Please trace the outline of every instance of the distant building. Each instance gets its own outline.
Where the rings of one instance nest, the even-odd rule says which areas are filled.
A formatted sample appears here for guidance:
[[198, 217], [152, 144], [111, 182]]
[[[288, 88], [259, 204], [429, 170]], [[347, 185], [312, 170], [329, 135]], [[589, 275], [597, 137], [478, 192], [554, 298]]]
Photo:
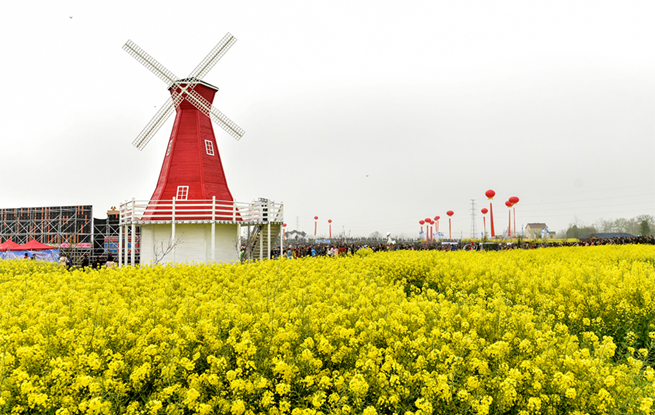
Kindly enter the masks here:
[[[525, 228], [525, 237], [530, 238], [535, 238], [535, 230], [536, 232], [536, 237], [541, 239], [542, 231], [545, 233], [548, 228], [545, 223], [528, 223]], [[548, 233], [548, 238], [554, 238], [556, 234], [553, 230]]]

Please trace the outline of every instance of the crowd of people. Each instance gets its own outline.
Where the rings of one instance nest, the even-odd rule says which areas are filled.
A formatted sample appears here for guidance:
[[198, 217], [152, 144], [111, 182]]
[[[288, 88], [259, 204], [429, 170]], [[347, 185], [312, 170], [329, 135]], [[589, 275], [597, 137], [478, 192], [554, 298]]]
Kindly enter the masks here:
[[[655, 236], [640, 236], [627, 238], [622, 237], [572, 242], [554, 241], [546, 241], [494, 242], [467, 241], [439, 242], [426, 243], [422, 242], [402, 242], [391, 244], [380, 242], [323, 244], [304, 243], [300, 244], [291, 244], [284, 247], [284, 257], [289, 258], [328, 256], [337, 256], [353, 254], [360, 249], [370, 249], [374, 252], [383, 251], [410, 250], [433, 250], [446, 251], [465, 250], [469, 251], [486, 250], [533, 249], [549, 247], [582, 246], [641, 244], [655, 244]], [[280, 247], [275, 247], [271, 253], [271, 257], [277, 259], [280, 255]]]
[[116, 266], [114, 259], [112, 254], [108, 254], [105, 258], [105, 256], [89, 258], [88, 254], [84, 253], [78, 263], [74, 263], [73, 259], [69, 257], [64, 254], [60, 255], [59, 260], [59, 264], [66, 267], [69, 270], [77, 268], [85, 269], [89, 268], [91, 269], [110, 268]]
[[[362, 249], [369, 249], [374, 252], [385, 251], [410, 250], [415, 251], [429, 250], [448, 251], [464, 250], [468, 251], [491, 250], [495, 251], [513, 249], [533, 249], [551, 247], [612, 245], [639, 244], [655, 244], [655, 236], [640, 236], [638, 237], [621, 237], [571, 242], [559, 241], [537, 241], [529, 240], [508, 242], [452, 241], [441, 241], [428, 243], [416, 241], [397, 242], [392, 244], [380, 241], [343, 242], [334, 244], [316, 243], [299, 243], [285, 245], [283, 249], [283, 256], [289, 259], [307, 257], [329, 257], [351, 255]], [[117, 265], [112, 255], [90, 258], [85, 252], [78, 263], [65, 255], [60, 256], [59, 263], [69, 269], [89, 269], [110, 268]], [[280, 252], [279, 245], [271, 251], [271, 258], [280, 258]], [[25, 259], [35, 259], [35, 256], [30, 257], [26, 254]]]

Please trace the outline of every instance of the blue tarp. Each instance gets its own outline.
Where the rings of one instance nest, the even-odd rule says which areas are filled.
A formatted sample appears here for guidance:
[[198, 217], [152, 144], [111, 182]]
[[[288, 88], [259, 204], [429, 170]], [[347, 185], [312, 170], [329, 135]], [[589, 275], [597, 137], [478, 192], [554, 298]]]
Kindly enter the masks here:
[[30, 251], [26, 250], [16, 251], [0, 251], [0, 259], [24, 259], [26, 252], [31, 259], [33, 255], [36, 255], [36, 260], [46, 261], [51, 262], [58, 262], [59, 258], [59, 249], [51, 249], [53, 250]]

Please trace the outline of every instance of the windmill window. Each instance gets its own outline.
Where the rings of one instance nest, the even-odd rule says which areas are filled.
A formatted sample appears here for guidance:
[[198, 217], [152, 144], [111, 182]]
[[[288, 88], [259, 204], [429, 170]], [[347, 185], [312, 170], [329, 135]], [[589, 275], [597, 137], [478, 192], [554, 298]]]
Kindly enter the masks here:
[[169, 142], [169, 143], [166, 155], [167, 156], [169, 155], [172, 147], [172, 138]]
[[177, 194], [176, 199], [179, 200], [187, 200], [188, 196], [188, 194], [189, 186], [178, 186], [177, 190]]
[[211, 156], [213, 156], [215, 155], [214, 151], [214, 147], [212, 141], [208, 140], [205, 140], [206, 153]]

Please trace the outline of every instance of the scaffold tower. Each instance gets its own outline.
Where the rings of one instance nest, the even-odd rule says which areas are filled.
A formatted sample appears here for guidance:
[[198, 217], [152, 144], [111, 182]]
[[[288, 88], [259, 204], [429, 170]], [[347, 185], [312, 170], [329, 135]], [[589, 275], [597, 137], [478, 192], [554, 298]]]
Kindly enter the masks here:
[[98, 219], [93, 217], [93, 208], [90, 204], [77, 206], [57, 206], [8, 208], [0, 209], [0, 243], [10, 240], [19, 244], [24, 244], [33, 239], [41, 243], [56, 247], [63, 251], [75, 261], [85, 253], [93, 257], [107, 256], [109, 254], [118, 255], [119, 216], [117, 210], [108, 210], [106, 219]]
[[93, 235], [93, 226], [92, 205], [76, 206], [29, 207], [0, 209], [0, 238], [5, 241], [10, 239], [17, 243], [23, 244], [34, 238], [41, 243], [53, 245], [69, 244], [92, 243]]
[[476, 221], [476, 212], [477, 210], [475, 204], [475, 199], [471, 199], [471, 218], [470, 239], [474, 239], [478, 238], [477, 232]]

